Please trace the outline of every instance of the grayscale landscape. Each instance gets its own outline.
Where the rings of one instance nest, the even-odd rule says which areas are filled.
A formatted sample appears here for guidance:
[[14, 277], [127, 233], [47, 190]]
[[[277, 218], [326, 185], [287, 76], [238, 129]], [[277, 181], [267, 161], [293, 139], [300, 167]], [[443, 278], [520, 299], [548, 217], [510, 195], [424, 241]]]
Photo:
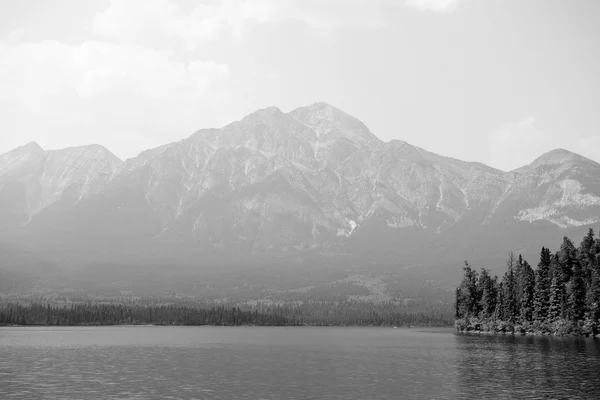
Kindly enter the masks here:
[[28, 0], [0, 5], [0, 399], [312, 399], [597, 398], [600, 358], [600, 74], [600, 4], [592, 0], [485, 0]]
[[122, 161], [100, 144], [47, 151], [32, 142], [0, 156], [0, 193], [2, 204], [3, 273], [11, 278], [5, 293], [12, 291], [70, 297], [80, 293], [113, 296], [176, 295], [266, 301], [292, 301], [321, 296], [404, 301], [430, 295], [434, 300], [452, 299], [444, 294], [457, 283], [463, 261], [492, 266], [494, 272], [503, 270], [507, 249], [513, 249], [534, 260], [542, 246], [582, 232], [600, 223], [600, 164], [564, 149], [553, 150], [512, 171], [505, 172], [480, 164], [441, 156], [399, 140], [382, 142], [361, 121], [330, 105], [317, 103], [285, 113], [275, 107], [259, 110], [220, 129], [202, 129], [183, 140], [144, 151], [137, 157]]

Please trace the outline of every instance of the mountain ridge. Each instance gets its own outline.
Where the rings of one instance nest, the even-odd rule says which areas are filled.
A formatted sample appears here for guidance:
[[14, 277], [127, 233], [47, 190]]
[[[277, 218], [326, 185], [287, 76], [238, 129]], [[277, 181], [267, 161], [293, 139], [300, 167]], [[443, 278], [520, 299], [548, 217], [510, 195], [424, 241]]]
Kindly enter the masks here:
[[[208, 132], [218, 132], [227, 126], [241, 121], [245, 118], [254, 114], [271, 110], [283, 114], [295, 116], [295, 114], [301, 110], [308, 109], [315, 107], [320, 108], [330, 108], [353, 119], [357, 118], [336, 107], [327, 103], [321, 102], [316, 102], [306, 106], [300, 106], [287, 113], [283, 112], [280, 108], [273, 106], [259, 109], [238, 121], [230, 123], [221, 128], [202, 128], [190, 135], [178, 141], [166, 143], [153, 148], [143, 150], [135, 156], [125, 159], [121, 159], [117, 156], [109, 149], [102, 145], [97, 143], [93, 143], [86, 145], [75, 145], [61, 148], [46, 150], [41, 147], [36, 141], [32, 141], [0, 154], [0, 158], [12, 152], [23, 149], [38, 149], [44, 152], [49, 152], [90, 147], [98, 147], [103, 149], [123, 163], [141, 156], [148, 152], [154, 152], [168, 147], [177, 143], [191, 140], [194, 136]], [[392, 139], [385, 142], [373, 135], [379, 141], [384, 144], [389, 144], [393, 142], [402, 142], [426, 152], [440, 157], [471, 164], [476, 164], [499, 172], [506, 173], [516, 172], [549, 156], [558, 155], [576, 156], [578, 158], [596, 164], [600, 163], [575, 152], [562, 148], [557, 148], [546, 151], [536, 158], [531, 163], [506, 171], [490, 166], [480, 161], [466, 161], [450, 156], [433, 153], [400, 139]], [[360, 124], [364, 125], [361, 121], [357, 120]]]
[[[561, 148], [545, 153], [520, 169], [504, 172], [479, 162], [469, 162], [439, 155], [397, 139], [383, 143], [361, 121], [327, 103], [314, 103], [285, 113], [276, 107], [263, 108], [221, 128], [201, 129], [184, 139], [141, 152], [138, 156], [123, 161], [100, 145], [45, 151], [33, 142], [0, 156], [0, 222], [6, 222], [0, 233], [0, 239], [43, 249], [55, 258], [89, 261], [103, 260], [137, 262], [157, 254], [159, 249], [173, 259], [232, 260], [271, 257], [297, 261], [309, 254], [332, 258], [351, 253], [357, 260], [411, 260], [421, 258], [429, 263], [442, 262], [444, 257], [462, 258], [469, 242], [481, 242], [482, 251], [492, 245], [488, 232], [494, 228], [508, 245], [534, 231], [553, 237], [565, 230], [600, 223], [600, 164]], [[435, 251], [426, 250], [434, 244]]]

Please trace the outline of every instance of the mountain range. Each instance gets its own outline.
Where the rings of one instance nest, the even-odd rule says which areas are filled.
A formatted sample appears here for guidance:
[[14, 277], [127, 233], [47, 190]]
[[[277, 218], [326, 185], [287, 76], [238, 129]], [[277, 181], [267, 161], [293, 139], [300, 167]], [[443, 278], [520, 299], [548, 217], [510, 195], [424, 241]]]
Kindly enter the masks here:
[[600, 164], [561, 148], [541, 155], [530, 164], [506, 173], [477, 162], [467, 162], [438, 155], [400, 140], [382, 142], [361, 121], [328, 104], [317, 103], [285, 113], [274, 107], [260, 110], [222, 128], [200, 130], [185, 139], [142, 152], [136, 157], [123, 161], [102, 146], [94, 145], [47, 151], [32, 142], [0, 156], [0, 248], [35, 251], [36, 256], [69, 267], [99, 263], [193, 265], [244, 265], [268, 263], [382, 264], [404, 266], [440, 266], [458, 263], [465, 259], [489, 262], [503, 258], [510, 249], [536, 257], [542, 245], [559, 242], [563, 235], [581, 237], [589, 227], [600, 224]]

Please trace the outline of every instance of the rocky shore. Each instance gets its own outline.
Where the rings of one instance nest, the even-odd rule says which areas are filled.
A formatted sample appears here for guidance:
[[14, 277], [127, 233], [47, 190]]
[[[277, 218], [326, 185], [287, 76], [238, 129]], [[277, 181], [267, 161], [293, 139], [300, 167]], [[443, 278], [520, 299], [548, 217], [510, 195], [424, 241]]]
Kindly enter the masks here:
[[499, 320], [483, 320], [476, 318], [464, 318], [456, 320], [454, 325], [457, 332], [463, 333], [478, 334], [505, 335], [507, 334], [516, 335], [549, 336], [574, 337], [594, 337], [598, 335], [599, 331], [599, 325], [598, 321], [594, 322], [587, 320], [576, 323], [565, 319], [561, 319], [551, 322], [510, 322]]

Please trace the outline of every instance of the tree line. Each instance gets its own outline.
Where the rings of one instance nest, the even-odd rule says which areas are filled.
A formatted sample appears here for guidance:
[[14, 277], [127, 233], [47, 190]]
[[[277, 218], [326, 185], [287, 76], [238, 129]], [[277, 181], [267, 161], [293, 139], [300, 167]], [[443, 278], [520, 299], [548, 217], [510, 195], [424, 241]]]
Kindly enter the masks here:
[[19, 303], [10, 303], [0, 304], [0, 325], [40, 325], [53, 326], [154, 324], [159, 325], [215, 325], [236, 326], [240, 325], [281, 326], [313, 325], [320, 326], [391, 326], [414, 325], [452, 325], [451, 304], [441, 304], [424, 311], [412, 310], [393, 302], [374, 303], [362, 301], [348, 300], [336, 302], [312, 301], [291, 305], [258, 304], [252, 307], [244, 305], [174, 305], [89, 303], [53, 305], [34, 302], [25, 304]]
[[417, 325], [440, 326], [451, 326], [453, 321], [452, 305], [448, 303], [441, 303], [424, 308], [417, 309], [405, 306], [401, 303], [390, 301], [373, 302], [349, 299], [335, 302], [313, 300], [291, 305], [280, 305], [276, 306], [266, 305], [260, 305], [254, 306], [260, 311], [276, 310], [282, 314], [300, 320], [306, 325], [340, 326], [394, 326]]
[[236, 307], [215, 307], [208, 309], [175, 306], [171, 305], [153, 306], [101, 304], [74, 304], [64, 307], [54, 306], [35, 303], [24, 305], [11, 303], [0, 305], [0, 325], [44, 325], [48, 326], [113, 325], [150, 324], [159, 325], [190, 325], [194, 326], [205, 325], [232, 326], [250, 325], [269, 326], [289, 326], [300, 325], [299, 321], [294, 318], [289, 318], [277, 313], [261, 313], [257, 311], [243, 311]]
[[465, 261], [464, 276], [461, 283], [455, 292], [455, 328], [460, 331], [513, 332], [518, 333], [597, 336], [600, 323], [600, 239], [595, 238], [595, 232], [591, 228], [578, 247], [570, 238], [564, 237], [559, 250], [553, 253], [547, 248], [543, 247], [540, 254], [540, 259], [535, 270], [521, 255], [516, 256], [511, 252], [506, 263], [508, 268], [501, 280], [496, 276], [491, 276], [488, 269], [482, 268], [479, 273]]

